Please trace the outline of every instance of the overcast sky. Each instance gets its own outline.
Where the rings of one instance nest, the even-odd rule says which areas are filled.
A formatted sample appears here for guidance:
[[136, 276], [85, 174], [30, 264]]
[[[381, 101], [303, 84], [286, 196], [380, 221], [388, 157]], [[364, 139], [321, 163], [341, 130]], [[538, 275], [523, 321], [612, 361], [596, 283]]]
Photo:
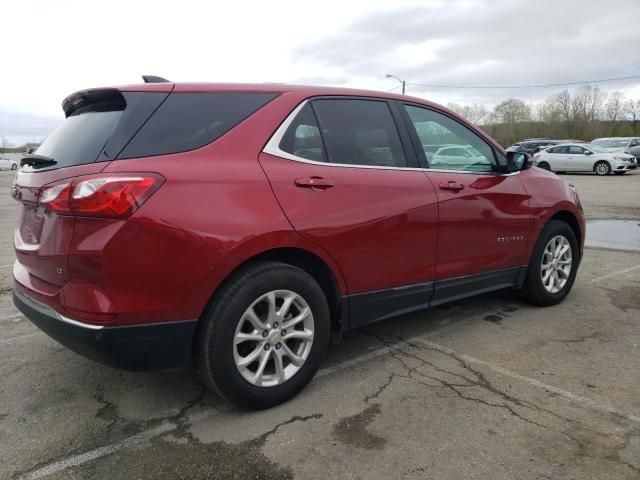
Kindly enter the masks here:
[[[0, 134], [15, 143], [43, 138], [63, 119], [60, 103], [65, 96], [82, 88], [140, 82], [140, 74], [156, 74], [174, 81], [209, 81], [306, 83], [388, 90], [399, 86], [398, 82], [384, 77], [388, 72], [415, 84], [459, 85], [525, 85], [571, 82], [640, 75], [640, 0], [478, 0], [440, 1], [368, 0], [364, 1], [304, 0], [236, 2], [196, 1], [122, 1], [12, 0], [2, 8], [2, 65], [0, 103]], [[490, 106], [511, 96], [535, 102], [564, 88], [530, 89], [467, 89], [435, 88], [407, 85], [407, 93], [440, 102], [481, 103]], [[604, 91], [620, 90], [630, 97], [640, 98], [640, 78], [599, 84]]]

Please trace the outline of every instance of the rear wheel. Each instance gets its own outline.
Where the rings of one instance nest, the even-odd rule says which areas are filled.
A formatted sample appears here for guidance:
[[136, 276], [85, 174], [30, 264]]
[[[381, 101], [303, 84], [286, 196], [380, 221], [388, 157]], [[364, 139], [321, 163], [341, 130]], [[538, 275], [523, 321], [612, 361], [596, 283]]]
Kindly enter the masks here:
[[11, 166], [11, 170], [17, 170], [17, 164], [12, 164]]
[[550, 165], [546, 162], [540, 162], [537, 166], [542, 169], [549, 171], [551, 171]]
[[572, 229], [567, 223], [557, 220], [552, 220], [544, 228], [537, 241], [528, 269], [524, 285], [521, 292], [526, 300], [537, 305], [546, 306], [557, 304], [567, 296], [574, 283], [579, 261], [579, 253], [578, 242]]
[[200, 372], [204, 381], [229, 401], [248, 408], [267, 408], [286, 401], [301, 391], [316, 373], [324, 357], [330, 337], [330, 321], [328, 305], [322, 290], [313, 277], [298, 268], [282, 263], [264, 262], [247, 269], [224, 286], [207, 314], [201, 331], [199, 355]]
[[594, 169], [594, 170], [597, 175], [604, 176], [609, 175], [611, 172], [611, 167], [608, 162], [604, 161], [600, 161], [595, 164]]

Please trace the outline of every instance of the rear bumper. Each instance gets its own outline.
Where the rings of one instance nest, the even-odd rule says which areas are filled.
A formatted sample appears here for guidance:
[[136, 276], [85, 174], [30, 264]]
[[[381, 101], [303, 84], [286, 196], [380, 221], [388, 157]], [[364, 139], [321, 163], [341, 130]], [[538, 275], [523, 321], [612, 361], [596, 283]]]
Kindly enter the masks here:
[[116, 368], [133, 371], [177, 369], [189, 367], [192, 357], [192, 346], [197, 320], [192, 320], [123, 326], [100, 326], [83, 323], [64, 317], [48, 306], [32, 298], [19, 285], [15, 285], [13, 299], [16, 306], [29, 320], [48, 335], [71, 350], [97, 362]]

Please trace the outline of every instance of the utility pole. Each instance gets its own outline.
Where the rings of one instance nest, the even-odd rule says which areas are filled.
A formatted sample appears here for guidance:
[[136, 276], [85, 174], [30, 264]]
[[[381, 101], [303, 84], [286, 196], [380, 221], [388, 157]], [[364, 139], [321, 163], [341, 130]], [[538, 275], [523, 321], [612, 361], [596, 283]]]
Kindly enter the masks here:
[[402, 80], [396, 76], [394, 75], [388, 74], [387, 73], [386, 78], [393, 78], [400, 82], [402, 86], [402, 92], [403, 96], [405, 94], [406, 86], [406, 81], [404, 80]]

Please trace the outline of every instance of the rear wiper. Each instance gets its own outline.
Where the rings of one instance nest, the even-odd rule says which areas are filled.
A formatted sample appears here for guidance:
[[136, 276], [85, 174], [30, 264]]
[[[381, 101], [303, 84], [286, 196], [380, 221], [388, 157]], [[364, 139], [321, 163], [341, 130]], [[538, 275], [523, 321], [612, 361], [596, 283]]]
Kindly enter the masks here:
[[34, 166], [38, 166], [53, 165], [57, 163], [53, 158], [47, 156], [36, 154], [28, 154], [23, 156], [20, 163], [21, 166], [25, 165]]

